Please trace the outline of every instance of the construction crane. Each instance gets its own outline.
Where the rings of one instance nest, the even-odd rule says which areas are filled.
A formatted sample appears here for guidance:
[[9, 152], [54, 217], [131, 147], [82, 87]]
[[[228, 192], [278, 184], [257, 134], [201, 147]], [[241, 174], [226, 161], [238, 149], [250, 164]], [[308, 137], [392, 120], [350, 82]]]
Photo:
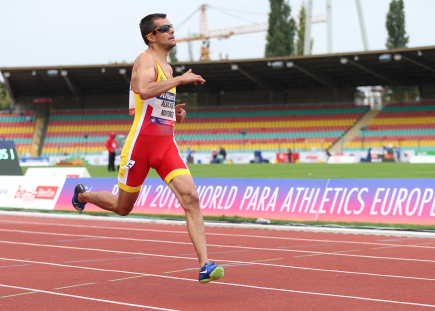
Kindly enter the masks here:
[[[175, 40], [178, 42], [188, 42], [202, 40], [201, 53], [200, 61], [205, 61], [210, 60], [210, 52], [209, 48], [210, 44], [209, 39], [213, 38], [222, 39], [226, 39], [233, 35], [239, 35], [260, 32], [268, 31], [268, 23], [256, 23], [249, 25], [213, 30], [208, 29], [207, 17], [206, 12], [207, 8], [213, 8], [219, 10], [233, 11], [238, 12], [238, 11], [230, 9], [216, 7], [205, 4], [203, 4], [188, 17], [188, 18], [176, 27], [178, 29], [199, 10], [201, 11], [199, 33], [185, 38]], [[326, 22], [325, 16], [321, 15], [312, 16], [312, 24]], [[243, 12], [243, 13], [259, 15], [267, 15], [263, 14]]]

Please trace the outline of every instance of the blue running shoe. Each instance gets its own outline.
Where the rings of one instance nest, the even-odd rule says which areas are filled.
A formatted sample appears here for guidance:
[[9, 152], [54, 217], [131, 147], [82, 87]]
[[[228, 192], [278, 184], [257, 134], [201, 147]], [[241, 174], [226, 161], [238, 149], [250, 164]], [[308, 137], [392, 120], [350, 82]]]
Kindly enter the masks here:
[[215, 265], [214, 261], [213, 263], [206, 263], [201, 270], [199, 274], [199, 282], [203, 283], [207, 283], [211, 281], [221, 279], [224, 275], [224, 270], [223, 266], [219, 265]]
[[72, 204], [74, 208], [80, 212], [81, 215], [82, 211], [85, 207], [86, 203], [81, 203], [78, 199], [78, 194], [85, 192], [87, 192], [86, 191], [85, 187], [81, 184], [80, 183], [76, 185], [72, 199]]

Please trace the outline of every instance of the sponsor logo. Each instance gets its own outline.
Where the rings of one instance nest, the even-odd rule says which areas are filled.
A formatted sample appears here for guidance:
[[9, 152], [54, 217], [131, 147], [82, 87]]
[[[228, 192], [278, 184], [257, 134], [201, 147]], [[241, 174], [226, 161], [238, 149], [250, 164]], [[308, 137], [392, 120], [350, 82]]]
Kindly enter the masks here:
[[35, 190], [31, 190], [21, 189], [22, 185], [19, 185], [17, 190], [14, 196], [14, 199], [22, 199], [24, 203], [25, 202], [32, 202], [36, 199], [45, 199], [52, 200], [54, 199], [58, 189], [58, 187], [48, 186], [37, 186]]
[[51, 200], [54, 199], [58, 189], [58, 187], [44, 186], [38, 186], [36, 189], [36, 194], [35, 199], [47, 199]]
[[77, 175], [66, 175], [67, 178], [78, 178], [81, 176]]

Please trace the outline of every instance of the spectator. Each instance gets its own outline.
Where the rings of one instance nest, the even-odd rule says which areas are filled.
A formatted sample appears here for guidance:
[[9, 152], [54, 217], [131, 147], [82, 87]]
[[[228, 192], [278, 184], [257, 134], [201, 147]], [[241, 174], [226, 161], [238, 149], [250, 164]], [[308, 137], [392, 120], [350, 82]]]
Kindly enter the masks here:
[[28, 115], [26, 115], [25, 120], [25, 122], [30, 122], [31, 121], [31, 117]]
[[288, 162], [291, 163], [292, 163], [292, 150], [290, 149], [288, 149]]
[[217, 152], [215, 148], [213, 148], [212, 152], [212, 156], [213, 160], [216, 160], [217, 154]]
[[220, 150], [218, 154], [222, 156], [225, 161], [226, 157], [226, 152], [225, 150], [221, 145]]
[[105, 145], [109, 153], [109, 158], [108, 171], [115, 171], [115, 165], [114, 167], [115, 157], [115, 151], [119, 146], [118, 142], [115, 139], [115, 134], [112, 130], [109, 137], [106, 141]]
[[194, 163], [193, 155], [193, 151], [190, 146], [189, 146], [187, 150], [187, 163], [192, 164]]

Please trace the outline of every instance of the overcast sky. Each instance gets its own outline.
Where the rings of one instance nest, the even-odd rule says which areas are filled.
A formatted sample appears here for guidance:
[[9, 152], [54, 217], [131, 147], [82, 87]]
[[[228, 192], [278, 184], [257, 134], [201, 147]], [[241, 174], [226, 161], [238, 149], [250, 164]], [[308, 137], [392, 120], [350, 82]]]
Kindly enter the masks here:
[[[70, 1], [48, 0], [0, 0], [2, 16], [0, 20], [0, 67], [105, 64], [109, 62], [122, 61], [132, 62], [146, 47], [140, 35], [138, 24], [143, 17], [151, 13], [161, 12], [167, 14], [169, 19], [174, 25], [176, 39], [186, 37], [189, 31], [194, 33], [199, 31], [199, 13], [195, 14], [182, 28], [176, 29], [178, 25], [200, 6], [205, 1], [208, 5], [261, 14], [257, 15], [228, 12], [241, 18], [233, 17], [212, 9], [207, 12], [209, 30], [250, 24], [250, 22], [267, 23], [270, 0], [168, 0], [164, 1], [134, 0], [78, 0]], [[333, 52], [350, 52], [363, 50], [355, 0], [332, 0], [333, 30]], [[406, 30], [410, 38], [408, 47], [431, 46], [435, 45], [435, 36], [432, 32], [435, 27], [435, 0], [405, 0]], [[224, 56], [227, 52], [230, 59], [253, 58], [264, 57], [266, 32], [235, 36], [227, 40], [211, 39], [211, 60], [217, 60], [221, 52]], [[361, 0], [370, 50], [384, 49], [387, 36], [385, 25], [390, 0]], [[312, 25], [313, 54], [323, 54], [327, 52], [326, 39], [326, 23]], [[326, 0], [313, 0], [313, 15], [326, 15]], [[188, 47], [187, 43], [179, 43], [177, 55], [180, 61], [189, 61]], [[302, 0], [290, 0], [292, 15], [297, 16], [303, 2]], [[199, 59], [200, 42], [194, 42], [192, 46], [194, 59]]]

